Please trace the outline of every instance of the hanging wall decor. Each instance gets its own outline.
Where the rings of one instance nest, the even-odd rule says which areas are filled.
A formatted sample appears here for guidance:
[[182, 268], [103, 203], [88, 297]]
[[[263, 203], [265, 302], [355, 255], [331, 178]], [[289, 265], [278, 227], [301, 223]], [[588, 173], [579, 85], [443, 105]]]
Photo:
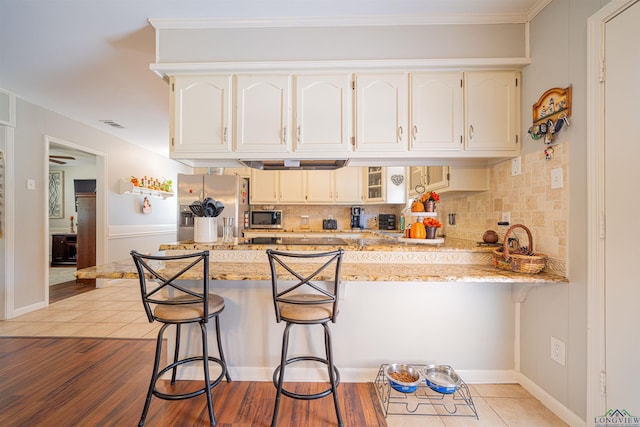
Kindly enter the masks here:
[[60, 170], [51, 170], [49, 173], [49, 218], [63, 218], [64, 216], [63, 208], [64, 204], [64, 172]]
[[560, 88], [553, 88], [546, 91], [532, 107], [533, 119], [533, 125], [539, 125], [548, 121], [549, 120], [555, 122], [562, 118], [567, 118], [571, 116], [571, 109], [572, 85], [564, 89]]

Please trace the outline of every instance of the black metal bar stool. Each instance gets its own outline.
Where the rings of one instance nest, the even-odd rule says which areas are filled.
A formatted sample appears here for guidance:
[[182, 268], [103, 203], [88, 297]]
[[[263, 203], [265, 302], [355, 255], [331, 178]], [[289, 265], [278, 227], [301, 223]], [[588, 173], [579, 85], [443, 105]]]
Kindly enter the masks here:
[[[338, 399], [337, 390], [340, 379], [339, 371], [334, 364], [329, 321], [335, 323], [338, 313], [338, 302], [340, 279], [340, 271], [344, 250], [316, 253], [298, 253], [284, 252], [268, 249], [267, 253], [271, 270], [273, 300], [277, 322], [285, 321], [286, 325], [284, 330], [280, 365], [274, 370], [273, 381], [277, 391], [271, 426], [276, 427], [281, 394], [296, 399], [309, 400], [321, 398], [332, 393], [339, 427], [343, 425]], [[289, 365], [302, 361], [318, 362], [327, 366], [330, 388], [320, 392], [311, 394], [297, 393], [284, 389], [285, 368]], [[324, 330], [325, 357], [307, 355], [288, 358], [289, 333], [292, 325], [318, 325], [322, 325]], [[304, 261], [296, 266], [296, 261]]]
[[[150, 323], [157, 321], [163, 323], [158, 333], [153, 371], [143, 411], [138, 425], [143, 427], [149, 409], [152, 396], [167, 400], [182, 400], [206, 394], [210, 422], [212, 426], [216, 424], [211, 393], [211, 389], [221, 382], [224, 376], [229, 383], [231, 379], [227, 369], [220, 338], [219, 314], [225, 309], [224, 299], [218, 295], [209, 293], [209, 251], [181, 255], [165, 256], [146, 255], [133, 250], [131, 254], [137, 269], [144, 308]], [[156, 383], [165, 373], [171, 370], [171, 385], [175, 385], [177, 367], [194, 362], [203, 364], [204, 387], [188, 393], [166, 393], [157, 388]], [[202, 341], [202, 355], [179, 359], [181, 324], [199, 324]], [[164, 332], [171, 325], [176, 325], [176, 336], [173, 362], [160, 369], [160, 359]], [[215, 319], [215, 331], [219, 357], [208, 356], [207, 333], [206, 326], [211, 318]], [[190, 271], [198, 268], [202, 277], [202, 288], [193, 290], [178, 281], [191, 279]], [[217, 378], [210, 380], [209, 361], [220, 365], [221, 371]]]

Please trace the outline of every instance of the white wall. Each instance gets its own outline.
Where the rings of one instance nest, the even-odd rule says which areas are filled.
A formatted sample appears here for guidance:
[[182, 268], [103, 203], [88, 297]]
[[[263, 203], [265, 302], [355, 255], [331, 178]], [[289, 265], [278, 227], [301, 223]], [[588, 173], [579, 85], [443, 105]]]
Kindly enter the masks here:
[[[565, 183], [570, 189], [570, 203], [568, 276], [570, 281], [568, 285], [537, 288], [531, 291], [521, 310], [521, 373], [582, 419], [586, 417], [587, 299], [586, 207], [587, 162], [586, 155], [586, 50], [587, 42], [586, 19], [608, 2], [597, 0], [553, 0], [531, 23], [531, 50], [532, 64], [523, 69], [522, 118], [524, 136], [531, 123], [531, 107], [548, 88], [573, 86], [573, 107], [570, 127], [559, 133], [557, 141], [562, 144], [569, 144], [569, 168]], [[566, 343], [566, 366], [561, 366], [550, 359], [550, 339], [551, 335]], [[526, 137], [523, 146], [523, 152], [528, 153], [538, 150], [544, 150], [543, 144]]]
[[[140, 234], [162, 235], [162, 241], [174, 240], [176, 223], [177, 207], [176, 197], [153, 203], [153, 215], [143, 215], [140, 208], [141, 201], [136, 197], [117, 194], [119, 179], [137, 175], [162, 176], [175, 180], [178, 173], [190, 173], [190, 168], [125, 142], [111, 135], [79, 123], [53, 112], [27, 102], [19, 98], [17, 104], [17, 124], [15, 130], [15, 202], [13, 208], [15, 212], [15, 239], [13, 248], [15, 259], [14, 299], [10, 304], [15, 312], [28, 311], [47, 304], [45, 300], [45, 281], [48, 261], [45, 257], [49, 236], [45, 233], [48, 219], [48, 209], [45, 203], [45, 193], [48, 189], [48, 163], [45, 157], [46, 136], [82, 146], [106, 154], [106, 175], [107, 205], [106, 220], [107, 230], [97, 230], [106, 234], [111, 226], [129, 227], [124, 236], [118, 236], [117, 244], [112, 245], [111, 237], [107, 235], [106, 260], [127, 258], [129, 249], [149, 250], [156, 249], [155, 240], [139, 239]], [[36, 191], [27, 190], [26, 179], [35, 179]]]

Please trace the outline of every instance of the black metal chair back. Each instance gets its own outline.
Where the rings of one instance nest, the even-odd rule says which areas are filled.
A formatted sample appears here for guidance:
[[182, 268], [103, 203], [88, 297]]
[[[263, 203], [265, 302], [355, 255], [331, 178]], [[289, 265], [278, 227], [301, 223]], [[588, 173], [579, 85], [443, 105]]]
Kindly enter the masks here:
[[[338, 306], [340, 287], [340, 273], [344, 249], [326, 252], [302, 253], [286, 252], [268, 249], [267, 253], [271, 270], [272, 291], [277, 323], [283, 320], [295, 323], [321, 323], [330, 319], [335, 324], [338, 313]], [[305, 319], [292, 319], [283, 317], [282, 310], [283, 305], [294, 305], [300, 308], [324, 305], [330, 305], [331, 309], [327, 313], [327, 318]], [[311, 263], [296, 263], [295, 260], [307, 260]], [[312, 262], [318, 259], [322, 262]]]
[[[209, 317], [209, 251], [177, 255], [155, 255], [143, 254], [133, 250], [131, 252], [138, 274], [144, 309], [150, 322], [157, 320], [166, 323], [186, 323], [195, 321], [199, 319], [206, 323]], [[158, 305], [177, 306], [193, 304], [202, 304], [202, 315], [189, 319], [182, 319], [178, 321], [170, 319], [161, 319], [156, 316], [151, 304]], [[187, 273], [194, 268], [202, 268], [202, 292], [182, 286], [177, 280], [189, 280]]]

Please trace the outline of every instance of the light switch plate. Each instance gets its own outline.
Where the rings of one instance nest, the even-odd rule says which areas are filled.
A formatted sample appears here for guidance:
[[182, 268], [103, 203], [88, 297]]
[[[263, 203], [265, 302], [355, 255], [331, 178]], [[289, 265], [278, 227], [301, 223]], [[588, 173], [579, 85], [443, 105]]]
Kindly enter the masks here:
[[33, 179], [27, 179], [27, 189], [30, 190], [35, 190], [36, 188], [35, 180]]
[[562, 168], [555, 168], [551, 170], [551, 189], [558, 189], [563, 187], [563, 172]]
[[512, 163], [511, 168], [512, 176], [520, 175], [521, 173], [521, 157], [519, 156], [517, 157], [512, 159]]

